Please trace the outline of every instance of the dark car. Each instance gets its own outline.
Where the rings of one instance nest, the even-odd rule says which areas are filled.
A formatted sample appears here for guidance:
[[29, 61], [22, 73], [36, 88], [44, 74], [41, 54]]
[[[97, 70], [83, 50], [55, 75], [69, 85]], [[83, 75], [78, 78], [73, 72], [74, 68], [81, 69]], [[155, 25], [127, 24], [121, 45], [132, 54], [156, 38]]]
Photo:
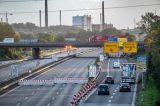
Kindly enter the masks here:
[[112, 76], [107, 76], [105, 79], [105, 84], [110, 84], [108, 83], [114, 84], [114, 80]]
[[100, 84], [98, 90], [98, 95], [109, 95], [110, 93], [110, 89], [109, 91], [110, 86], [109, 88], [108, 84]]
[[120, 86], [119, 91], [122, 92], [131, 92], [131, 87], [129, 83], [120, 83]]

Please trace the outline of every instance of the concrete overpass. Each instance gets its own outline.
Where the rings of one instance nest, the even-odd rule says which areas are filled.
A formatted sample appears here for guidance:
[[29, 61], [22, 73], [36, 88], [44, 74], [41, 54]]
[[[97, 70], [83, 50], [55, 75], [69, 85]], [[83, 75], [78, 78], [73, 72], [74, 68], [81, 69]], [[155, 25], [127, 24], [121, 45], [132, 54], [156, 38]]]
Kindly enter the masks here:
[[[39, 58], [40, 52], [40, 48], [62, 48], [66, 46], [67, 45], [72, 45], [74, 47], [79, 47], [77, 48], [82, 47], [103, 47], [103, 42], [80, 42], [64, 43], [43, 43], [37, 42], [39, 43], [0, 43], [0, 48], [32, 48], [32, 52], [33, 58]], [[138, 48], [144, 48], [144, 42], [138, 42], [137, 45], [138, 43]]]

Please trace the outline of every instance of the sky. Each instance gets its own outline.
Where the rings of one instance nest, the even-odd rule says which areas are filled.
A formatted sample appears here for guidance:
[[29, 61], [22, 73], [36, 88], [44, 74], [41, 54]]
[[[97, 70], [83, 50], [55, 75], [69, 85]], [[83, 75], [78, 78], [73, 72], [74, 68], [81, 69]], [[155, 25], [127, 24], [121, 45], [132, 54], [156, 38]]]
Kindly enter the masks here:
[[[158, 14], [156, 15], [160, 15], [160, 4], [160, 0], [103, 0], [105, 8], [116, 7], [131, 6], [140, 5], [144, 5], [159, 4], [159, 5], [147, 6], [143, 7], [121, 8], [117, 8], [105, 9], [105, 23], [112, 23], [115, 28], [120, 29], [134, 28], [134, 22], [136, 22], [140, 21], [141, 17], [141, 15], [144, 15], [146, 11], [147, 12], [152, 12]], [[72, 16], [81, 15], [91, 15], [92, 19], [92, 24], [99, 24], [100, 22], [100, 15], [101, 11], [100, 9], [96, 10], [76, 11], [63, 11], [64, 10], [88, 9], [99, 8], [103, 7], [102, 6], [102, 0], [48, 0], [49, 21], [48, 24], [51, 25], [59, 25], [59, 10], [62, 10], [62, 20], [62, 25], [72, 25]], [[33, 0], [0, 0], [0, 13], [4, 13], [7, 11], [8, 13], [12, 13], [14, 15], [8, 15], [8, 20], [10, 24], [13, 23], [23, 23], [30, 22], [35, 23], [38, 27], [39, 25], [39, 10], [43, 11], [42, 12], [42, 26], [44, 26], [45, 19], [44, 16], [44, 0], [39, 1]], [[5, 21], [5, 15], [0, 14], [0, 18], [3, 18], [3, 21]], [[3, 1], [26, 1], [24, 2], [1, 2]], [[32, 12], [30, 13], [25, 13], [27, 12]]]

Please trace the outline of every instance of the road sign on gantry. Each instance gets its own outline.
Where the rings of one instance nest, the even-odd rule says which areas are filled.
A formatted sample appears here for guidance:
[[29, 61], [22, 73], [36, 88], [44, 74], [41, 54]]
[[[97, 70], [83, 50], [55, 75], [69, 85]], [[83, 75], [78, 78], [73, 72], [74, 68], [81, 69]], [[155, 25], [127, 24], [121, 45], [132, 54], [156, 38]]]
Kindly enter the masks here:
[[119, 46], [117, 42], [104, 42], [104, 53], [117, 53], [119, 50]]
[[137, 51], [137, 42], [124, 42], [123, 47], [123, 52], [126, 53], [136, 53]]

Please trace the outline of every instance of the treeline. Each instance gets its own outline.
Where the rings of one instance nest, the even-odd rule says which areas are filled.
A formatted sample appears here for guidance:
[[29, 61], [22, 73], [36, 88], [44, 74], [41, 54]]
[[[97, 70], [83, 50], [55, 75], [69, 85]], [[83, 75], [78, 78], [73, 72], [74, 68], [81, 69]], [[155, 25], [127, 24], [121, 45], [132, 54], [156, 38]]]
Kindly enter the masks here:
[[117, 28], [105, 29], [102, 31], [86, 31], [82, 29], [71, 26], [49, 26], [48, 28], [42, 27], [41, 28], [32, 23], [28, 23], [28, 21], [26, 24], [22, 23], [15, 23], [11, 25], [15, 31], [19, 32], [21, 36], [21, 39], [36, 39], [41, 42], [64, 42], [65, 40], [65, 38], [75, 38], [76, 40], [76, 42], [84, 42], [88, 41], [89, 37], [91, 37], [93, 35], [103, 35], [101, 36], [108, 35], [121, 35], [122, 33], [121, 31], [116, 29]]
[[139, 24], [140, 28], [144, 30], [143, 31], [147, 32], [148, 34], [145, 39], [145, 43], [147, 46], [147, 54], [148, 58], [147, 65], [147, 79], [148, 81], [151, 77], [152, 78], [154, 79], [159, 90], [160, 92], [160, 16], [157, 15], [153, 13], [146, 13], [146, 14], [142, 16], [142, 19]]

